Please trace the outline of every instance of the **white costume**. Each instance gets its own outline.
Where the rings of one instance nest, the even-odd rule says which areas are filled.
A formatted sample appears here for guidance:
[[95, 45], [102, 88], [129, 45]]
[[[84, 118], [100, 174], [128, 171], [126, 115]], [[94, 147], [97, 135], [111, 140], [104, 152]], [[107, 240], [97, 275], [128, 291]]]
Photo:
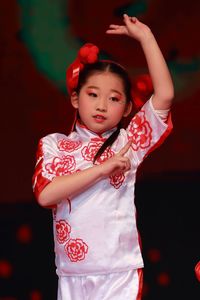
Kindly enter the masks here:
[[[85, 191], [72, 199], [63, 199], [53, 210], [55, 251], [57, 272], [59, 277], [58, 300], [69, 300], [67, 285], [75, 285], [78, 296], [71, 292], [72, 300], [81, 299], [117, 299], [129, 300], [136, 299], [139, 282], [136, 287], [135, 298], [132, 283], [130, 278], [130, 289], [126, 289], [127, 296], [116, 288], [116, 280], [113, 284], [114, 295], [112, 295], [112, 278], [110, 288], [103, 283], [104, 291], [100, 290], [97, 294], [92, 296], [92, 289], [95, 279], [102, 283], [102, 278], [116, 276], [135, 277], [138, 269], [143, 268], [143, 264], [135, 216], [136, 212], [134, 202], [134, 191], [136, 172], [138, 167], [148, 153], [160, 145], [170, 132], [172, 127], [169, 115], [167, 123], [163, 122], [153, 109], [150, 99], [135, 116], [131, 121], [127, 129], [121, 129], [118, 138], [111, 147], [106, 150], [96, 162], [100, 164], [118, 152], [126, 144], [128, 140], [132, 138], [132, 145], [126, 155], [130, 160], [132, 165], [130, 171], [106, 178], [96, 183]], [[33, 179], [34, 191], [37, 196], [48, 183], [56, 176], [71, 174], [93, 166], [93, 159], [96, 152], [115, 129], [109, 131], [99, 135], [89, 130], [80, 124], [76, 124], [76, 130], [68, 136], [57, 133], [51, 134], [41, 139], [39, 144], [37, 165]], [[84, 279], [93, 278], [89, 285]], [[83, 297], [85, 292], [92, 297]], [[80, 292], [79, 286], [83, 286]], [[139, 276], [135, 281], [139, 281]]]

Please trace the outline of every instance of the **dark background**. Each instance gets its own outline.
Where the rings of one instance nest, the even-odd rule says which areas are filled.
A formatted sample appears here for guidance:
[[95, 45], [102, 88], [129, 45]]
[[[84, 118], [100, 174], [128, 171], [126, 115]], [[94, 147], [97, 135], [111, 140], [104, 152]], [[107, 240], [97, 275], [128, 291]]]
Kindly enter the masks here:
[[69, 133], [73, 118], [73, 114], [65, 87], [65, 69], [72, 61], [81, 45], [86, 42], [95, 43], [101, 50], [101, 56], [118, 61], [128, 69], [135, 84], [137, 96], [144, 100], [150, 89], [146, 77], [147, 71], [145, 59], [139, 44], [125, 37], [106, 36], [105, 31], [110, 23], [120, 24], [124, 12], [136, 16], [150, 27], [155, 35], [170, 69], [175, 87], [175, 99], [172, 111], [174, 130], [164, 144], [147, 158], [139, 170], [136, 188], [136, 202], [138, 214], [138, 225], [141, 235], [145, 265], [144, 274], [144, 300], [186, 299], [196, 300], [200, 299], [200, 284], [195, 276], [194, 267], [200, 259], [199, 225], [200, 175], [200, 87], [199, 83], [200, 67], [200, 1], [173, 0], [164, 1], [154, 0], [121, 1], [35, 0], [1, 0], [0, 5], [0, 88], [1, 110], [1, 178], [0, 219], [1, 240], [0, 247], [0, 300], [56, 300], [57, 279], [55, 273], [53, 247], [51, 212], [38, 206], [32, 193], [31, 180], [34, 168], [36, 147], [39, 139], [48, 133], [57, 132]]

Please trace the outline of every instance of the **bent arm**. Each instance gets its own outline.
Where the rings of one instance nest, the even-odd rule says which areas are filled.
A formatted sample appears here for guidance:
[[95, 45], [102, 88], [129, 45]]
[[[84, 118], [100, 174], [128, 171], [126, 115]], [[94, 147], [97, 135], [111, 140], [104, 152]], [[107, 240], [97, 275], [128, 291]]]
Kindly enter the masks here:
[[111, 24], [109, 29], [105, 33], [112, 34], [124, 34], [129, 36], [139, 41], [142, 47], [146, 59], [153, 85], [154, 89], [153, 105], [155, 110], [162, 110], [169, 109], [171, 105], [172, 100], [174, 96], [174, 90], [172, 80], [167, 65], [159, 47], [156, 40], [149, 27], [134, 17], [130, 17], [124, 13], [124, 25], [119, 25]]
[[130, 147], [132, 142], [130, 140], [118, 153], [101, 164], [99, 165], [95, 165], [89, 168], [69, 175], [59, 176], [54, 178], [52, 182], [47, 185], [41, 192], [38, 197], [38, 201], [41, 206], [48, 207], [52, 206], [57, 204], [64, 199], [70, 198], [86, 190], [97, 182], [102, 179], [118, 173], [125, 172], [129, 170], [131, 166], [129, 159], [125, 155], [128, 151]]
[[55, 177], [52, 182], [47, 185], [41, 192], [38, 197], [38, 201], [41, 206], [47, 207], [52, 206], [58, 204], [61, 200], [65, 199], [70, 198], [82, 192], [87, 189], [101, 179], [103, 175], [101, 171], [101, 166], [99, 165], [68, 175]]

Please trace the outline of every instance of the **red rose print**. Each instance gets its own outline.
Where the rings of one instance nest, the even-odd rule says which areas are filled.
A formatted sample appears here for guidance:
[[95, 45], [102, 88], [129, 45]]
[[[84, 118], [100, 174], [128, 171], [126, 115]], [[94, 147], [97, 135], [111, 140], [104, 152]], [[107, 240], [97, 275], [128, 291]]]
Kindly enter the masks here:
[[102, 163], [113, 156], [114, 156], [114, 152], [109, 148], [107, 148], [97, 160], [97, 162], [101, 164]]
[[114, 186], [114, 188], [119, 189], [123, 182], [125, 178], [124, 173], [119, 173], [121, 174], [115, 174], [117, 175], [110, 176], [110, 184]]
[[59, 243], [62, 244], [66, 242], [70, 237], [71, 227], [65, 220], [61, 220], [56, 222], [56, 236]]
[[130, 124], [129, 130], [130, 132], [129, 139], [132, 139], [132, 147], [135, 151], [139, 149], [139, 148], [144, 149], [150, 146], [150, 145], [152, 138], [152, 129], [148, 121], [146, 120], [145, 113], [144, 111], [140, 111], [139, 113], [135, 115], [135, 116]]
[[80, 141], [74, 141], [67, 139], [62, 139], [58, 141], [58, 145], [57, 145], [59, 150], [61, 151], [72, 152], [80, 148], [82, 144], [83, 143], [79, 140]]
[[72, 171], [74, 171], [76, 167], [76, 163], [74, 157], [74, 156], [67, 155], [60, 158], [55, 156], [52, 162], [53, 163], [47, 163], [45, 167], [47, 171], [51, 174], [55, 174], [56, 176], [60, 176], [72, 173]]
[[[100, 139], [102, 140], [97, 139], [93, 139], [87, 146], [83, 147], [82, 152], [81, 150], [83, 158], [88, 161], [93, 161], [95, 155], [102, 145], [105, 140], [106, 139]], [[103, 153], [97, 160], [98, 163], [102, 163], [103, 162], [114, 155], [114, 152], [109, 148], [107, 148]]]
[[83, 158], [87, 161], [93, 161], [95, 155], [102, 145], [104, 143], [101, 141], [92, 141], [90, 142], [89, 142], [88, 146], [83, 147], [83, 149], [81, 151]]
[[88, 247], [85, 242], [84, 243], [82, 239], [70, 239], [66, 245], [65, 244], [65, 249], [69, 258], [71, 262], [75, 262], [80, 261], [85, 259], [85, 255], [88, 251]]

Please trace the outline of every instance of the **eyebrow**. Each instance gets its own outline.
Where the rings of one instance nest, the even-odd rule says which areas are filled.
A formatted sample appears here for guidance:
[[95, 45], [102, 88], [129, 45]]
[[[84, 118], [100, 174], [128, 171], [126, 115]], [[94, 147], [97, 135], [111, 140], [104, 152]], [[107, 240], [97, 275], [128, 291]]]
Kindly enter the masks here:
[[[122, 93], [117, 90], [113, 89], [110, 90], [113, 92], [115, 92], [119, 94], [120, 95], [122, 95]], [[101, 89], [96, 86], [89, 86], [86, 88], [93, 88], [98, 90]]]

